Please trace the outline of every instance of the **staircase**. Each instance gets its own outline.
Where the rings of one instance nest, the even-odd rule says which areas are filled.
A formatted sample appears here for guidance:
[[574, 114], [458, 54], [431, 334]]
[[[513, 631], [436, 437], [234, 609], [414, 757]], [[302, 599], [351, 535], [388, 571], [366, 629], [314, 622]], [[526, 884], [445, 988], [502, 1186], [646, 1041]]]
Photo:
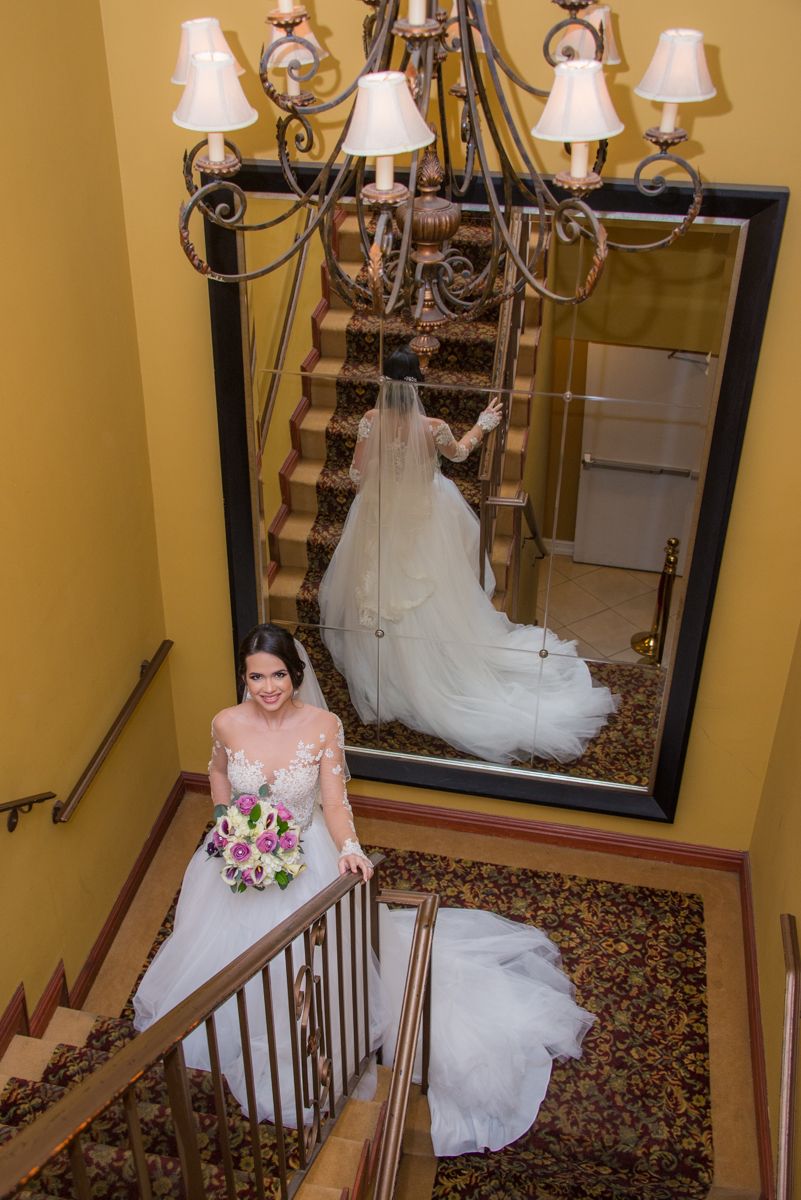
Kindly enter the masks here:
[[[376, 401], [378, 367], [378, 319], [354, 314], [329, 285], [323, 268], [323, 296], [312, 318], [313, 348], [301, 368], [311, 373], [304, 381], [304, 393], [290, 420], [293, 450], [279, 469], [283, 502], [268, 527], [269, 563], [266, 582], [272, 619], [290, 623], [319, 621], [317, 589], [340, 537], [355, 489], [348, 476], [359, 419]], [[490, 320], [450, 326], [436, 332], [442, 347], [432, 359], [421, 398], [429, 414], [446, 419], [458, 438], [471, 427], [489, 397], [472, 389], [490, 386], [497, 331], [496, 318], [490, 313]], [[514, 497], [521, 489], [530, 417], [530, 408], [543, 303], [533, 292], [526, 300], [526, 328], [522, 335], [501, 494]], [[503, 608], [508, 592], [512, 550], [512, 515], [507, 509], [499, 514], [492, 560], [496, 581], [495, 607]], [[478, 214], [465, 214], [465, 222], [453, 242], [479, 269], [487, 261], [491, 241], [490, 228]], [[351, 278], [363, 268], [357, 218], [342, 213], [338, 220], [336, 255]], [[444, 463], [443, 470], [453, 479], [475, 511], [479, 511], [478, 452], [462, 464]], [[385, 321], [385, 354], [414, 337], [413, 329], [396, 317]], [[457, 391], [436, 388], [437, 383], [464, 385]]]
[[[16, 1071], [0, 1089], [0, 1148], [136, 1036], [130, 1021], [58, 1008], [42, 1039], [16, 1036], [0, 1067]], [[374, 1178], [391, 1072], [379, 1066], [378, 1090], [373, 1101], [349, 1100], [297, 1194], [298, 1200], [364, 1200]], [[151, 1070], [136, 1084], [136, 1105], [153, 1196], [169, 1200], [185, 1200], [177, 1142], [163, 1072], [160, 1067]], [[84, 1133], [83, 1157], [91, 1193], [113, 1200], [140, 1200], [124, 1107], [120, 1102], [95, 1119]], [[409, 1105], [402, 1160], [395, 1192], [396, 1200], [426, 1200], [431, 1196], [437, 1165], [429, 1135], [430, 1120], [427, 1102], [415, 1085]], [[227, 1200], [226, 1180], [211, 1077], [209, 1072], [188, 1070], [191, 1101], [202, 1161], [205, 1195], [212, 1200]], [[249, 1124], [232, 1095], [226, 1090], [227, 1124], [238, 1200], [256, 1200], [258, 1194], [250, 1149]], [[21, 1200], [76, 1196], [66, 1154], [51, 1161], [30, 1185], [14, 1194]], [[259, 1128], [267, 1196], [280, 1196], [273, 1126], [264, 1121]], [[298, 1168], [294, 1131], [285, 1130], [290, 1169]]]

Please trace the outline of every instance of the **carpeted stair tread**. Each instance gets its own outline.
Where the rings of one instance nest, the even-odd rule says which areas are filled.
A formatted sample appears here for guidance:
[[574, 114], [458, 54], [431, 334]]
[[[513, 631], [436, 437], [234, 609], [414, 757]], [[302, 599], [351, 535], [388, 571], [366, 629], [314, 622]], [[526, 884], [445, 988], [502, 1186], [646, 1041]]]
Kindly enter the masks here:
[[65, 1088], [71, 1088], [76, 1086], [102, 1064], [110, 1059], [111, 1053], [86, 1047], [75, 1047], [62, 1044], [56, 1047], [42, 1075], [42, 1082]]
[[[106, 1200], [139, 1200], [140, 1196], [132, 1154], [127, 1148], [110, 1146], [88, 1141], [83, 1144], [84, 1159], [93, 1195], [101, 1196]], [[153, 1192], [162, 1200], [185, 1200], [185, 1191], [181, 1178], [180, 1162], [177, 1156], [147, 1154], [146, 1159]], [[71, 1180], [71, 1172], [66, 1156], [61, 1155], [41, 1171], [35, 1183], [48, 1195], [72, 1200], [75, 1194]], [[222, 1165], [203, 1162], [202, 1167], [204, 1186], [204, 1200], [226, 1200], [227, 1195], [224, 1171]], [[254, 1179], [250, 1173], [235, 1171], [238, 1200], [256, 1200], [257, 1193]]]
[[48, 1109], [54, 1103], [68, 1093], [66, 1088], [44, 1082], [12, 1078], [0, 1095], [0, 1121], [7, 1125], [19, 1127], [29, 1124]]
[[90, 1049], [110, 1054], [121, 1048], [133, 1039], [137, 1035], [131, 1020], [101, 1016], [97, 1018], [86, 1039], [85, 1046]]

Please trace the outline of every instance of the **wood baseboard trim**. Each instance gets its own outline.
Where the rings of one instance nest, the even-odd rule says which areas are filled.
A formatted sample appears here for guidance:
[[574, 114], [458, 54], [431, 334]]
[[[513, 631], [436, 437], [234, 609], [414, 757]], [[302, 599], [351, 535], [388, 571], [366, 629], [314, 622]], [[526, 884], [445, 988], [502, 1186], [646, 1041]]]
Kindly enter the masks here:
[[29, 1020], [30, 1037], [41, 1038], [44, 1034], [58, 1006], [70, 1007], [70, 997], [63, 960], [60, 960], [49, 982], [46, 986]]
[[303, 421], [311, 406], [311, 400], [304, 394], [290, 417], [290, 434], [292, 447], [302, 456], [301, 435], [301, 426]]
[[329, 310], [330, 305], [328, 299], [323, 297], [319, 302], [313, 312], [311, 317], [313, 346], [317, 351], [319, 355], [322, 355], [321, 344], [321, 332], [320, 328], [323, 321]]
[[20, 984], [0, 1018], [0, 1059], [4, 1055], [15, 1035], [30, 1036], [29, 1022], [24, 985]]
[[534, 841], [597, 852], [740, 873], [744, 853], [713, 847], [666, 841], [634, 835], [624, 835], [597, 830], [464, 810], [457, 810], [350, 794], [350, 801], [356, 815], [398, 822], [528, 841]]
[[176, 781], [152, 828], [116, 901], [69, 994], [70, 1006], [74, 1008], [82, 1008], [106, 956], [148, 868], [156, 853], [187, 789], [182, 773]]
[[767, 1085], [759, 992], [757, 957], [749, 858], [747, 852], [661, 840], [634, 835], [622, 835], [596, 830], [462, 810], [457, 810], [351, 794], [350, 799], [355, 816], [519, 840], [534, 841], [571, 848], [734, 873], [739, 877], [746, 970], [746, 979], [755, 1112], [761, 1179], [761, 1200], [776, 1200], [767, 1098]]
[[746, 983], [748, 994], [749, 1035], [757, 1126], [758, 1149], [762, 1192], [761, 1200], [775, 1200], [775, 1184], [772, 1143], [768, 1111], [767, 1080], [758, 972], [757, 952], [749, 853], [744, 851], [740, 877], [740, 888], [745, 955]]
[[184, 785], [184, 792], [202, 795], [211, 795], [210, 780], [208, 774], [204, 773], [182, 772], [181, 778]]
[[290, 452], [279, 470], [279, 483], [282, 501], [289, 511], [292, 511], [291, 494], [291, 487], [290, 483], [291, 477], [300, 459], [300, 454], [294, 447]]

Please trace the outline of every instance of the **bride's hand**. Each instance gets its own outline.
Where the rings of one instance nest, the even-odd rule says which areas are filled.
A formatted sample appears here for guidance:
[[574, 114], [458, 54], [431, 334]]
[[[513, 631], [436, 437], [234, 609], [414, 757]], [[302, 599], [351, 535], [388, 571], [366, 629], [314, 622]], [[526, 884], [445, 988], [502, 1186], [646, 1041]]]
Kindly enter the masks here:
[[373, 876], [373, 869], [372, 864], [368, 860], [357, 854], [348, 854], [339, 859], [339, 870], [341, 875], [350, 872], [357, 874], [361, 872], [365, 883]]

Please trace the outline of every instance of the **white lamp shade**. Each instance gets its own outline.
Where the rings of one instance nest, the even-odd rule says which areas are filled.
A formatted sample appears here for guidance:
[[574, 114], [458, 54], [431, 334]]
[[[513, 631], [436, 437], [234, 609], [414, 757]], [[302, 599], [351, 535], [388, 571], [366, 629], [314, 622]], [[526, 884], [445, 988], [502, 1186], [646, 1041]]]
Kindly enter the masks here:
[[615, 111], [608, 93], [601, 63], [595, 60], [576, 59], [556, 64], [554, 84], [539, 122], [531, 131], [535, 138], [559, 142], [587, 142], [609, 138], [621, 133], [624, 128]]
[[[218, 18], [198, 18], [181, 23], [182, 32], [178, 58], [171, 82], [182, 85], [187, 82], [192, 54], [204, 52], [217, 52], [233, 54], [224, 36]], [[245, 69], [234, 59], [236, 74], [241, 75], [245, 74]]]
[[633, 90], [642, 97], [662, 103], [684, 103], [711, 99], [716, 93], [706, 64], [702, 32], [694, 30], [680, 28], [667, 30], [661, 33], [656, 51], [643, 79]]
[[[274, 68], [285, 69], [291, 61], [296, 61], [305, 66], [313, 64], [314, 58], [306, 48], [295, 43], [288, 45], [271, 56], [268, 62], [268, 69]], [[316, 49], [320, 60], [328, 57], [328, 52], [321, 47], [308, 21], [304, 19], [299, 25], [295, 26], [292, 32], [310, 42]], [[270, 46], [285, 37], [285, 31], [276, 26], [271, 26]]]
[[185, 128], [205, 132], [224, 132], [249, 126], [258, 119], [258, 113], [248, 102], [237, 77], [233, 55], [219, 52], [203, 52], [191, 56], [189, 76], [179, 106], [173, 114], [173, 122]]
[[362, 75], [358, 80], [357, 96], [349, 129], [342, 147], [346, 154], [364, 157], [396, 155], [422, 148], [435, 140], [435, 134], [431, 131], [414, 103], [405, 74], [394, 70]]
[[[611, 17], [611, 11], [609, 5], [603, 5], [583, 14], [583, 18], [603, 33], [604, 48], [601, 62], [605, 65], [619, 65], [621, 60], [614, 38]], [[569, 47], [574, 51], [574, 57], [582, 59], [595, 59], [596, 43], [590, 31], [578, 25], [568, 29], [557, 47], [553, 57], [559, 60], [565, 60], [564, 48]]]
[[[475, 46], [477, 53], [486, 53], [482, 36], [479, 31], [475, 29], [471, 29]], [[453, 19], [458, 17], [458, 0], [454, 0], [449, 19]], [[450, 36], [460, 37], [458, 26], [453, 26], [449, 32]], [[486, 16], [486, 6], [487, 0], [481, 0], [485, 16]]]

